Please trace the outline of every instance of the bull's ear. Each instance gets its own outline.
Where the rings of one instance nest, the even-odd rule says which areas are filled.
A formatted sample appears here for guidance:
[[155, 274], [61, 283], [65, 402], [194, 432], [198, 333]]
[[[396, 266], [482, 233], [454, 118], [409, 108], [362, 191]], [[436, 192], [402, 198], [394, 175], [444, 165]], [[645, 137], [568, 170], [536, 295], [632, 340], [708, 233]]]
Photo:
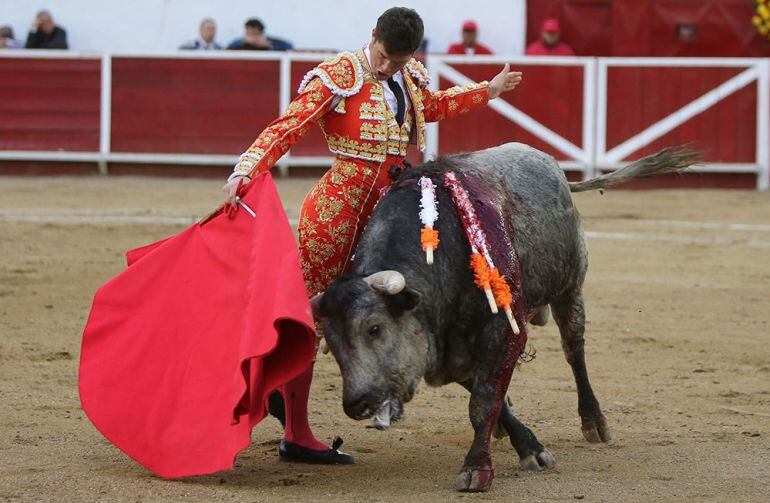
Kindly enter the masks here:
[[417, 307], [421, 301], [421, 297], [420, 293], [409, 288], [405, 288], [404, 290], [394, 295], [385, 296], [384, 299], [387, 307], [393, 316], [397, 317]]

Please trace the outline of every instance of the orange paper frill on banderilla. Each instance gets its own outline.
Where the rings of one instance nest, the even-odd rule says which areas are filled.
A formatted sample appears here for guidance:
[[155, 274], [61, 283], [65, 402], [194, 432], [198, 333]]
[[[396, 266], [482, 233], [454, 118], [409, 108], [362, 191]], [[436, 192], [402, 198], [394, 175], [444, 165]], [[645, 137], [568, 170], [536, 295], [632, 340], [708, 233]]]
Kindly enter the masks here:
[[256, 212], [256, 219], [241, 207], [231, 219], [221, 211], [203, 225], [196, 224], [173, 237], [128, 253], [130, 267], [98, 289], [83, 336], [79, 380], [80, 399], [86, 414], [103, 435], [125, 453], [163, 478], [211, 473], [232, 467], [237, 453], [249, 445], [251, 428], [266, 415], [265, 401], [269, 393], [307, 368], [314, 354], [315, 338], [310, 308], [298, 260], [297, 247], [271, 177], [267, 174], [257, 177], [243, 192], [242, 200]]
[[421, 242], [423, 251], [426, 251], [428, 248], [437, 249], [440, 242], [439, 237], [438, 231], [426, 226], [421, 231]]
[[470, 266], [474, 273], [474, 283], [480, 288], [485, 290], [490, 288], [491, 274], [488, 264], [486, 260], [481, 253], [473, 253], [471, 256], [471, 262]]
[[506, 307], [511, 305], [513, 299], [511, 290], [506, 280], [505, 276], [501, 275], [498, 269], [496, 268], [491, 272], [490, 279], [490, 284], [496, 303], [498, 307]]

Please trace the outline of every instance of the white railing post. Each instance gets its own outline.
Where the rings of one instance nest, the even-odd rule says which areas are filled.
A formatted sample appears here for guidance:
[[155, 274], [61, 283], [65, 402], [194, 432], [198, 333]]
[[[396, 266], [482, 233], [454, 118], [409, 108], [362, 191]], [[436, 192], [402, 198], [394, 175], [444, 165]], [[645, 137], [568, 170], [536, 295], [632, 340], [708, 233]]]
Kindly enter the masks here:
[[112, 60], [110, 52], [104, 52], [101, 57], [100, 106], [100, 127], [99, 131], [100, 135], [99, 152], [98, 171], [100, 175], [108, 175], [108, 158], [110, 154], [111, 146], [111, 98], [112, 76]]
[[[423, 162], [427, 162], [437, 157], [439, 152], [439, 127], [438, 122], [426, 123], [426, 147], [423, 153]], [[426, 63], [430, 79], [429, 88], [435, 90], [439, 90], [441, 71], [441, 67], [443, 63], [440, 56], [432, 55], [428, 55]]]
[[605, 58], [597, 58], [596, 105], [595, 103], [596, 117], [596, 126], [594, 152], [594, 167], [595, 173], [599, 173], [605, 162], [606, 152], [607, 110], [607, 96], [608, 66]]
[[757, 80], [758, 91], [757, 94], [757, 120], [756, 159], [758, 167], [757, 180], [757, 188], [760, 190], [768, 190], [770, 187], [770, 58], [766, 58], [764, 61], [758, 64], [759, 70], [759, 76]]
[[[284, 113], [290, 102], [291, 90], [291, 59], [290, 54], [286, 53], [281, 56], [279, 63], [279, 108], [277, 117]], [[291, 158], [291, 153], [289, 150], [282, 158], [277, 165], [280, 178], [287, 178], [289, 171], [289, 166]]]
[[596, 111], [597, 91], [596, 87], [597, 71], [597, 62], [595, 58], [592, 58], [583, 65], [584, 78], [583, 101], [583, 130], [582, 134], [583, 138], [583, 150], [585, 153], [585, 157], [583, 173], [583, 180], [590, 179], [596, 175], [596, 150], [595, 146], [596, 140]]

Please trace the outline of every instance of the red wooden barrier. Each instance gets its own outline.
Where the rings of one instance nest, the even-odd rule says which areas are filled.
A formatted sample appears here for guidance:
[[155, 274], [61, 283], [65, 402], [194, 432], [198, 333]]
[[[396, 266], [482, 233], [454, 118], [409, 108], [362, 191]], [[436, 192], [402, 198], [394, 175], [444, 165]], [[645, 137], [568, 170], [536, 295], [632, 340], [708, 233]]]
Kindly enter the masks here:
[[[583, 69], [578, 67], [523, 66], [517, 65], [516, 69], [524, 72], [525, 81], [515, 92], [505, 95], [501, 98], [574, 144], [582, 146], [583, 92]], [[567, 158], [564, 154], [542, 140], [490, 109], [484, 109], [440, 123], [440, 154], [486, 148], [510, 141], [523, 142], [549, 153], [562, 160]], [[475, 81], [489, 80], [501, 70], [501, 65], [451, 65], [456, 69]], [[451, 87], [451, 83], [444, 79], [440, 83], [441, 89]]]
[[[610, 67], [608, 75], [608, 102], [607, 119], [607, 147], [610, 149], [743, 71], [743, 68], [648, 68]], [[710, 162], [739, 163], [753, 163], [756, 159], [756, 117], [757, 83], [752, 83], [736, 92], [629, 157], [634, 158], [653, 153], [666, 146], [686, 143], [695, 141], [707, 149], [706, 160]]]
[[96, 59], [50, 59], [0, 58], [0, 150], [29, 151], [99, 151], [100, 106], [100, 61]]
[[113, 152], [236, 154], [245, 150], [257, 135], [278, 113], [278, 61], [245, 61], [198, 59], [170, 59], [114, 58], [112, 64], [112, 125], [111, 144]]
[[[101, 63], [99, 57], [85, 58], [69, 55], [61, 60], [53, 55], [44, 57], [0, 57], [0, 156], [6, 151], [21, 151], [21, 155], [9, 154], [0, 169], [18, 171], [21, 162], [34, 161], [36, 171], [47, 158], [45, 152], [91, 152], [90, 156], [62, 159], [77, 162], [104, 160], [124, 171], [132, 171], [130, 154], [198, 154], [198, 157], [157, 161], [224, 166], [247, 148], [263, 128], [278, 115], [281, 96], [281, 60], [182, 57], [112, 56], [111, 70], [110, 149], [103, 158], [99, 155], [100, 137]], [[744, 70], [735, 68], [610, 66], [607, 75], [607, 125], [606, 146], [609, 150]], [[757, 118], [758, 83], [752, 83], [625, 159], [636, 158], [665, 146], [698, 140], [707, 151], [707, 161], [729, 164], [757, 162]], [[583, 129], [584, 111], [584, 67], [525, 64], [516, 66], [526, 74], [523, 85], [501, 99], [581, 149], [585, 144]], [[511, 141], [524, 142], [566, 161], [568, 156], [489, 107], [439, 124], [439, 154], [480, 149]], [[316, 127], [290, 152], [292, 157], [330, 157], [322, 136]], [[500, 64], [452, 64], [453, 69], [472, 80], [487, 80], [500, 71]], [[289, 98], [294, 96], [303, 76], [317, 63], [300, 58], [289, 63]], [[413, 148], [409, 160], [420, 162], [420, 154]], [[441, 77], [439, 87], [448, 88], [454, 83]], [[754, 175], [725, 175], [750, 180]]]

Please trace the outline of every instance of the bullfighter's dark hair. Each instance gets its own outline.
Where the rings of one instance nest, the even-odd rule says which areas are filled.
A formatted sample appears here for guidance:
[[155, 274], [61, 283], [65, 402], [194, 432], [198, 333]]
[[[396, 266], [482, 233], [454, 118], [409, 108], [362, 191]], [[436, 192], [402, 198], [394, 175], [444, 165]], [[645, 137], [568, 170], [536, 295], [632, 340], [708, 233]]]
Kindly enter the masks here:
[[374, 33], [375, 40], [382, 42], [387, 52], [392, 55], [400, 55], [413, 54], [422, 44], [424, 29], [423, 21], [415, 10], [403, 7], [394, 7], [387, 10], [378, 18]]

